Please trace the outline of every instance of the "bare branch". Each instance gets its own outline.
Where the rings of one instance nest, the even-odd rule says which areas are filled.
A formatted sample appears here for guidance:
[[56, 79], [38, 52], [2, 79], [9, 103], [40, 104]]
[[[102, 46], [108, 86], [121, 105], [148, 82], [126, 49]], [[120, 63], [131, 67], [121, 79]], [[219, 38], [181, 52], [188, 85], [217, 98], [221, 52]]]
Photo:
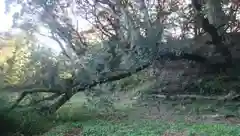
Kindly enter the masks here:
[[52, 89], [40, 88], [33, 88], [35, 89], [30, 89], [23, 92], [13, 105], [11, 107], [9, 110], [10, 111], [18, 106], [21, 101], [29, 94], [38, 93], [42, 92], [49, 93], [54, 93], [60, 95], [64, 93], [63, 91], [59, 91], [59, 89], [57, 90]]
[[64, 49], [64, 45], [60, 42], [58, 38], [57, 39], [52, 32], [51, 35], [53, 36], [49, 36], [45, 34], [39, 33], [38, 32], [39, 35], [50, 38], [57, 42], [62, 50], [63, 54], [68, 58], [71, 59], [71, 58], [68, 54], [65, 48]]
[[[44, 97], [43, 99], [35, 101], [34, 104], [35, 105], [39, 103], [44, 101], [53, 100], [59, 97], [60, 96], [62, 95], [60, 94], [53, 94], [47, 97]], [[32, 105], [31, 103], [30, 106]]]

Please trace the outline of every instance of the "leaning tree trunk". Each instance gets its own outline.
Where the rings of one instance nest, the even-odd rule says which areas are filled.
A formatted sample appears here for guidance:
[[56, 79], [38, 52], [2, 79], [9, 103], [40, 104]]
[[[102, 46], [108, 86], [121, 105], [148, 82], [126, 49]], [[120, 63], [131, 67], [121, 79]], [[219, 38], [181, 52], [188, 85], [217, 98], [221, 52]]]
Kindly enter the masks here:
[[[207, 10], [207, 16], [210, 24], [212, 24], [216, 27], [218, 27], [222, 25], [227, 23], [227, 19], [225, 13], [223, 11], [221, 3], [221, 0], [207, 0], [206, 4]], [[219, 32], [221, 35], [224, 31], [224, 28], [222, 27], [220, 29], [219, 27]]]
[[71, 93], [71, 91], [68, 92], [70, 93], [66, 93], [59, 98], [55, 103], [50, 106], [47, 112], [51, 114], [55, 113], [58, 109], [71, 99], [71, 97], [75, 94], [77, 93]]
[[213, 37], [213, 34], [215, 33], [209, 34], [212, 35], [212, 39], [213, 41], [215, 36], [215, 40], [218, 41], [219, 42], [214, 43], [216, 46], [216, 50], [218, 50], [218, 52], [221, 52], [225, 59], [225, 60], [227, 67], [225, 68], [230, 68], [233, 66], [232, 57], [230, 50], [225, 45], [224, 46], [225, 42], [222, 37], [225, 32], [224, 28], [224, 24], [227, 24], [228, 21], [224, 12], [223, 11], [221, 2], [223, 1], [221, 0], [207, 0], [206, 2], [207, 12], [207, 16], [209, 23], [210, 24], [211, 24], [216, 28], [219, 28], [217, 29], [216, 30], [217, 34]]

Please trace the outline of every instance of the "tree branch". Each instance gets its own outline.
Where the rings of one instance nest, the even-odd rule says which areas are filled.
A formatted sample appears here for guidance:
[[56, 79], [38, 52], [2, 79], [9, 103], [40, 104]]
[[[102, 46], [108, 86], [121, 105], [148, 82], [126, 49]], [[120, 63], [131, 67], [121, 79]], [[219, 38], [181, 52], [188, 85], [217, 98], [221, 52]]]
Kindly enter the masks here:
[[[99, 84], [103, 84], [109, 82], [111, 82], [123, 79], [124, 78], [132, 76], [132, 75], [145, 69], [152, 65], [152, 63], [150, 60], [149, 62], [133, 70], [126, 72], [118, 74], [119, 73], [113, 75], [109, 77], [103, 78], [99, 80], [92, 81], [92, 83], [90, 84], [86, 84], [84, 85], [82, 84], [74, 86], [71, 91], [60, 90], [58, 89], [53, 89], [39, 88], [31, 89], [24, 91], [21, 95], [17, 100], [15, 104], [10, 108], [10, 111], [16, 107], [24, 98], [26, 95], [35, 93], [44, 92], [48, 93], [52, 93], [56, 94], [53, 96], [59, 96], [63, 94], [65, 95], [55, 104], [54, 105], [54, 106], [56, 110], [60, 107], [67, 101], [75, 94], [77, 93], [93, 87]], [[203, 57], [197, 55], [185, 53], [181, 53], [180, 56], [173, 52], [160, 52], [158, 58], [157, 56], [156, 60], [168, 59], [173, 60], [179, 60], [183, 59], [195, 61], [203, 63], [208, 60], [207, 59]]]
[[53, 100], [59, 97], [60, 96], [62, 95], [60, 94], [53, 94], [47, 97], [45, 97], [42, 99], [35, 101], [34, 104], [30, 104], [29, 106], [38, 104], [43, 101]]
[[[225, 62], [227, 66], [227, 67], [224, 68], [231, 67], [233, 65], [232, 62], [232, 55], [229, 49], [227, 49], [229, 48], [224, 46], [223, 38], [222, 38], [223, 36], [218, 34], [218, 28], [217, 28], [212, 24], [210, 24], [209, 20], [201, 13], [202, 9], [202, 4], [200, 0], [192, 0], [192, 4], [195, 8], [198, 13], [197, 15], [199, 18], [201, 22], [202, 27], [205, 32], [210, 33], [208, 34], [212, 37], [210, 38], [213, 40], [208, 43], [212, 44], [216, 46], [216, 51], [220, 52], [225, 58]], [[224, 69], [224, 72], [226, 72], [226, 69]]]
[[60, 95], [64, 93], [63, 91], [56, 90], [52, 89], [40, 88], [33, 88], [35, 89], [30, 89], [26, 91], [24, 91], [16, 101], [10, 108], [9, 111], [10, 111], [17, 107], [19, 104], [25, 97], [26, 96], [29, 94], [37, 93], [41, 92], [50, 93], [54, 93]]
[[183, 95], [185, 94], [179, 95], [163, 95], [159, 94], [157, 95], [150, 95], [153, 97], [161, 98], [171, 100], [178, 100], [176, 99], [180, 100], [179, 99], [183, 100], [184, 99], [199, 100], [211, 100], [224, 101], [222, 102], [227, 101], [234, 101], [234, 100], [239, 98], [240, 96], [240, 95], [234, 95], [218, 96], [210, 96], [194, 95]]
[[[73, 88], [73, 93], [78, 93], [76, 92], [84, 91], [86, 89], [91, 88], [99, 84], [103, 84], [109, 82], [111, 82], [123, 79], [124, 78], [131, 76], [136, 73], [145, 69], [152, 65], [152, 62], [149, 62], [139, 67], [134, 70], [123, 73], [116, 75], [108, 77], [104, 79], [100, 79], [99, 81], [94, 81], [90, 84], [85, 85], [81, 85], [81, 84], [74, 87]], [[202, 63], [204, 63], [208, 61], [206, 58], [198, 55], [186, 53], [182, 53], [179, 55], [173, 52], [160, 52], [159, 56], [155, 59], [159, 60], [163, 59], [178, 60], [182, 60], [182, 59], [194, 61]]]

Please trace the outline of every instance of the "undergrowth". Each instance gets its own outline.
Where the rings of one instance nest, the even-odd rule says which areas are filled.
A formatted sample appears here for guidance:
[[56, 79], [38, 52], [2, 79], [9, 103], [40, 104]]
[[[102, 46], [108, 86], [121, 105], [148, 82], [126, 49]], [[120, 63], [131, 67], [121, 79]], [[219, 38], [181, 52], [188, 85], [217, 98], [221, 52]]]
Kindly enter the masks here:
[[[87, 106], [82, 105], [83, 101], [80, 101], [78, 96], [76, 99], [68, 103], [59, 109], [59, 110], [54, 116], [48, 117], [44, 117], [37, 113], [32, 111], [16, 110], [7, 115], [8, 117], [14, 119], [19, 128], [25, 135], [34, 136], [83, 136], [128, 136], [172, 136], [240, 136], [240, 126], [236, 125], [224, 124], [219, 124], [208, 122], [187, 122], [183, 119], [173, 120], [169, 121], [164, 119], [157, 119], [143, 118], [136, 114], [142, 114], [137, 112], [136, 112], [130, 117], [129, 115], [132, 109], [125, 104], [131, 105], [131, 101], [124, 99], [124, 103], [119, 102], [115, 105], [118, 109], [112, 109], [105, 112], [102, 109]], [[195, 104], [191, 104], [189, 108], [195, 108], [200, 107]], [[201, 112], [205, 109], [200, 108]], [[132, 119], [133, 115], [136, 118]], [[188, 107], [184, 109], [188, 110]]]

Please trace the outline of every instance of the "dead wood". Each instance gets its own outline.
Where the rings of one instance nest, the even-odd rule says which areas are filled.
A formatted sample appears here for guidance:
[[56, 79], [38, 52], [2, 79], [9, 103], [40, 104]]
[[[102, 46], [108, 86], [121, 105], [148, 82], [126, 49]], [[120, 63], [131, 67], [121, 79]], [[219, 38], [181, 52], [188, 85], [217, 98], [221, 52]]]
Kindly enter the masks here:
[[224, 101], [235, 101], [233, 100], [240, 97], [240, 93], [239, 95], [233, 95], [227, 94], [229, 95], [219, 96], [210, 96], [194, 95], [154, 95], [154, 97], [165, 99], [172, 100], [183, 100], [187, 99], [196, 100], [209, 100]]

